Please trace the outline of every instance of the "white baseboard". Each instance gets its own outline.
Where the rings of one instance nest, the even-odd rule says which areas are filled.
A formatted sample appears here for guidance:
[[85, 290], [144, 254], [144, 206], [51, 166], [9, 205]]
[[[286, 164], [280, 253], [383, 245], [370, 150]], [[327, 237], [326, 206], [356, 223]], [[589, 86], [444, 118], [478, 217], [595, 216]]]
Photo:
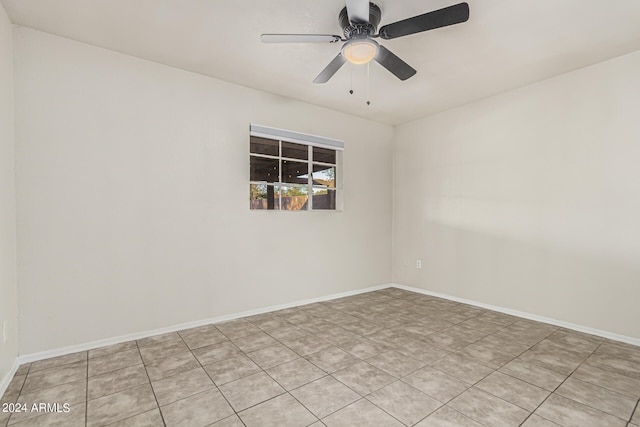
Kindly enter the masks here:
[[[149, 337], [165, 333], [174, 332], [182, 330], [240, 318], [279, 310], [294, 307], [346, 297], [391, 287], [388, 283], [362, 289], [335, 294], [278, 305], [212, 318], [205, 319], [193, 322], [184, 323], [163, 328], [134, 333], [106, 339], [98, 340], [51, 350], [29, 354], [19, 356], [16, 366], [27, 363], [59, 356], [90, 350], [101, 347]], [[12, 373], [9, 380], [13, 377]]]
[[474, 306], [526, 319], [549, 324], [580, 332], [597, 336], [638, 346], [640, 346], [640, 339], [605, 331], [563, 321], [545, 317], [507, 308], [495, 306], [475, 301], [439, 293], [429, 291], [399, 284], [390, 284], [391, 287], [402, 289], [426, 295], [445, 299]]
[[253, 310], [192, 322], [184, 323], [163, 328], [135, 333], [46, 351], [19, 356], [11, 371], [0, 383], [0, 391], [4, 392], [19, 365], [36, 361], [93, 349], [109, 345], [145, 338], [156, 335], [235, 319], [289, 308], [351, 296], [392, 287], [466, 304], [523, 318], [553, 325], [605, 338], [630, 344], [640, 346], [640, 339], [617, 334], [528, 313], [457, 297], [438, 293], [399, 284], [391, 283], [315, 298]]
[[15, 359], [13, 364], [11, 368], [8, 372], [4, 377], [0, 379], [0, 397], [4, 395], [19, 366], [19, 362], [18, 359]]

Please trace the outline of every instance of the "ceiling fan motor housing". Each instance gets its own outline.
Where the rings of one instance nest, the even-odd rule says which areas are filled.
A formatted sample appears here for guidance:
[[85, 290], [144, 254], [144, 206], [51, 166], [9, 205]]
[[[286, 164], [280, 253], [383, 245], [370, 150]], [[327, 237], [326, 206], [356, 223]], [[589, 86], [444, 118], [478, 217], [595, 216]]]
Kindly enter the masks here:
[[354, 23], [350, 22], [348, 17], [347, 8], [343, 8], [339, 15], [339, 23], [344, 33], [346, 39], [369, 37], [375, 35], [379, 23], [381, 19], [381, 9], [375, 3], [369, 3], [369, 23]]

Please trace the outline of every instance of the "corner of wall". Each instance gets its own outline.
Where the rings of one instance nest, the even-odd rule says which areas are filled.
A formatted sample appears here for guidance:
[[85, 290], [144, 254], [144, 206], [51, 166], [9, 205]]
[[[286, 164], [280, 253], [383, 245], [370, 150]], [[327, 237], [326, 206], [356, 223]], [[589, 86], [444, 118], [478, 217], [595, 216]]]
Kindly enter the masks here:
[[0, 396], [4, 394], [18, 367], [18, 334], [17, 269], [16, 209], [14, 116], [13, 43], [13, 26], [2, 4], [0, 4], [0, 344]]

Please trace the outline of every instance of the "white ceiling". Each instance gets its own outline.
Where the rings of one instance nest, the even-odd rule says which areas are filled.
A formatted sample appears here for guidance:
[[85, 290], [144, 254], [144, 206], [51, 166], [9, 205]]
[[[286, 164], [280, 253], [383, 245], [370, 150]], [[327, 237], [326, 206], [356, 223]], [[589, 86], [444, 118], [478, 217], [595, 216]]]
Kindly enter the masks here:
[[[371, 106], [367, 106], [366, 66], [344, 66], [327, 84], [313, 84], [312, 80], [339, 51], [340, 44], [312, 45], [268, 45], [259, 43], [260, 33], [308, 33], [341, 34], [337, 18], [345, 0], [1, 0], [14, 24], [21, 25], [124, 53], [389, 124], [399, 124], [640, 49], [640, 1], [636, 0], [468, 0], [471, 18], [465, 23], [381, 43], [417, 69], [417, 75], [402, 83], [376, 63], [370, 66], [370, 92]], [[460, 2], [455, 0], [379, 0], [383, 25]], [[354, 96], [348, 93], [353, 78]]]

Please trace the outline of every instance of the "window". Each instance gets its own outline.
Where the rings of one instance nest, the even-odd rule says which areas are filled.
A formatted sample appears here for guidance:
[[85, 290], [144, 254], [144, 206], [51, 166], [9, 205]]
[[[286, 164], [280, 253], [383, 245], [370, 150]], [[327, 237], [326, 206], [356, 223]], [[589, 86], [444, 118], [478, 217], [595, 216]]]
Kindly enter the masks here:
[[341, 141], [256, 125], [251, 125], [250, 140], [250, 210], [341, 210], [341, 164], [343, 145]]

